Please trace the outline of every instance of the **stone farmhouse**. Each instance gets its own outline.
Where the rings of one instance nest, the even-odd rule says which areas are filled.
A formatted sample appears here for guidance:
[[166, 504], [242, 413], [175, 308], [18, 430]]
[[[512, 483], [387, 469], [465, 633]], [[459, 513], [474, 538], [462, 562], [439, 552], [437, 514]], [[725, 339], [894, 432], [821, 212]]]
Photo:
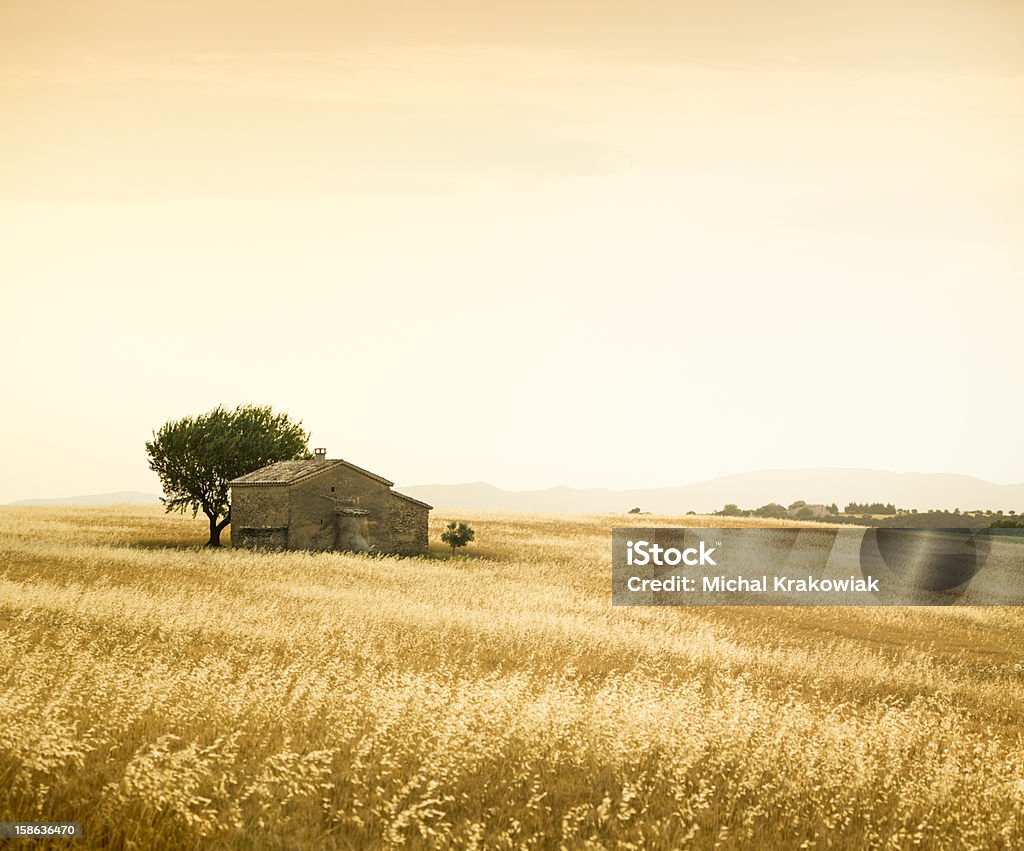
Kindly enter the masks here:
[[326, 459], [326, 450], [317, 448], [313, 460], [284, 461], [272, 464], [231, 481], [231, 538], [233, 546], [246, 548], [369, 551], [396, 554], [421, 554], [427, 551], [430, 505], [392, 490], [392, 482], [346, 461]]

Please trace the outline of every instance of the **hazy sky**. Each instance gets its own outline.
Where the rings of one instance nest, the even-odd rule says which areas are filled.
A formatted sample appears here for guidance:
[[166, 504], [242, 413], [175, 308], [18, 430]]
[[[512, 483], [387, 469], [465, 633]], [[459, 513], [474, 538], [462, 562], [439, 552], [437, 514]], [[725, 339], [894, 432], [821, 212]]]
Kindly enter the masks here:
[[157, 490], [142, 444], [162, 421], [224, 403], [265, 402], [303, 419], [317, 445], [404, 484], [485, 480], [506, 487], [668, 485], [766, 467], [852, 466], [973, 474], [1001, 482], [1024, 481], [1021, 314], [1024, 282], [1024, 8], [1017, 0], [945, 2], [507, 2], [82, 2], [0, 4], [0, 274], [7, 372], [0, 436], [0, 500], [124, 489]]

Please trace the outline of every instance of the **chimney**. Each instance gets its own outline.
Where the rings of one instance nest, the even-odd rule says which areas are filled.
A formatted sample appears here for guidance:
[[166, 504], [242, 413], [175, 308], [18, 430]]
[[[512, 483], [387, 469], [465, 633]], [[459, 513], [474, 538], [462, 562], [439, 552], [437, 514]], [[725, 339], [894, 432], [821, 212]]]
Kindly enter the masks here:
[[314, 448], [314, 456], [317, 463], [322, 463], [326, 461], [326, 448]]

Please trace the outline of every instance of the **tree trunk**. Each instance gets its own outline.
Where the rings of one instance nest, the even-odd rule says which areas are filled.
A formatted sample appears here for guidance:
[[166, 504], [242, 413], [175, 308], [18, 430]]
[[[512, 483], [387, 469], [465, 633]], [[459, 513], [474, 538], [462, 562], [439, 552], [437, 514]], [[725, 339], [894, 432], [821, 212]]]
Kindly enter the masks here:
[[221, 546], [220, 539], [220, 535], [223, 530], [230, 522], [230, 509], [224, 518], [218, 522], [217, 515], [209, 512], [204, 509], [204, 513], [206, 513], [209, 520], [210, 535], [209, 540], [206, 546], [211, 547], [217, 547]]
[[222, 527], [218, 525], [216, 516], [209, 516], [209, 520], [210, 536], [207, 545], [209, 547], [217, 547], [221, 546], [220, 541], [220, 534]]

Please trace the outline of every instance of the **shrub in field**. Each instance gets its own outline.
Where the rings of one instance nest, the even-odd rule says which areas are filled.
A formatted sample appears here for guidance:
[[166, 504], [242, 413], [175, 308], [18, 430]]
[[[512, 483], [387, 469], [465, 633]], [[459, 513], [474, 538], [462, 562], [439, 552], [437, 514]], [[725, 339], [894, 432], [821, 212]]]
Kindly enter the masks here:
[[475, 531], [464, 522], [456, 521], [452, 521], [446, 526], [445, 530], [441, 535], [441, 540], [450, 546], [453, 556], [457, 548], [463, 547], [467, 545], [475, 539]]

